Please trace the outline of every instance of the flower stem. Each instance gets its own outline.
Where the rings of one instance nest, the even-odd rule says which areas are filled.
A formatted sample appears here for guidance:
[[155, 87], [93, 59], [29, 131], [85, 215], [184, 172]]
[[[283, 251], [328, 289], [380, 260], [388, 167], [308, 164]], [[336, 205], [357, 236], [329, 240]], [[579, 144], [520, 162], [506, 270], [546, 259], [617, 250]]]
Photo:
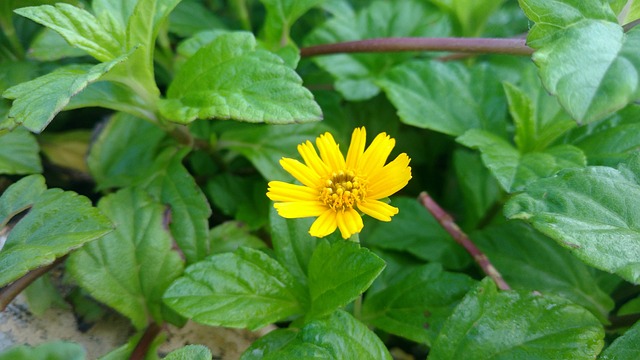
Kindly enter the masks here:
[[505, 54], [525, 56], [530, 56], [534, 50], [526, 45], [526, 40], [522, 38], [429, 38], [407, 37], [397, 37], [395, 38], [378, 38], [338, 43], [318, 45], [307, 47], [301, 49], [301, 56], [304, 57], [342, 53], [377, 52], [425, 51], [448, 51], [468, 53], [482, 53]]
[[509, 290], [510, 288], [496, 268], [491, 263], [487, 256], [480, 250], [458, 226], [453, 220], [450, 214], [443, 210], [426, 192], [422, 192], [419, 197], [421, 203], [434, 217], [440, 224], [453, 238], [457, 243], [464, 247], [466, 251], [470, 254], [486, 275], [492, 278], [500, 290]]

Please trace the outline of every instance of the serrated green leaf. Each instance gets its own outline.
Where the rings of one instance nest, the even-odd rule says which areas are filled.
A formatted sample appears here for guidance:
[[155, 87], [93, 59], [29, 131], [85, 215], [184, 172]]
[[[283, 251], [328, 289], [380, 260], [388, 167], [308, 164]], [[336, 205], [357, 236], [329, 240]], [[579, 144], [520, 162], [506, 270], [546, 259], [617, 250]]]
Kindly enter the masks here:
[[407, 252], [422, 260], [442, 263], [447, 269], [462, 269], [469, 264], [470, 258], [466, 253], [437, 222], [429, 212], [415, 199], [404, 197], [395, 197], [391, 204], [399, 209], [399, 213], [395, 215], [392, 222], [382, 222], [366, 217], [361, 239], [366, 246], [376, 247], [387, 250]]
[[[360, 40], [370, 38], [401, 37], [437, 37], [449, 35], [450, 27], [448, 19], [429, 2], [414, 0], [394, 1], [390, 2], [378, 0], [370, 4], [356, 14], [350, 11], [336, 16], [310, 33], [305, 40], [306, 45], [326, 44]], [[342, 54], [314, 57], [313, 60], [323, 69], [333, 75], [336, 80], [335, 87], [346, 99], [354, 101], [365, 100], [373, 97], [381, 91], [377, 82], [392, 66], [399, 64], [413, 57], [412, 53], [386, 53], [382, 54]]]
[[637, 179], [639, 156], [632, 157], [621, 171], [607, 167], [589, 167], [581, 169], [568, 169], [551, 178], [539, 180], [529, 185], [524, 193], [516, 196], [509, 201], [505, 208], [505, 215], [510, 218], [523, 219], [532, 224], [535, 228], [553, 239], [588, 264], [600, 269], [614, 273], [633, 283], [640, 283], [640, 265], [637, 260], [640, 255], [640, 227], [635, 209], [639, 206], [636, 200], [640, 194], [640, 186]]
[[33, 347], [26, 345], [15, 346], [0, 353], [0, 359], [3, 360], [86, 360], [86, 352], [81, 345], [68, 342], [58, 341], [54, 342], [46, 343]]
[[411, 340], [429, 345], [433, 343], [445, 320], [451, 313], [455, 305], [459, 302], [475, 283], [472, 279], [465, 275], [444, 272], [439, 264], [431, 264], [417, 267], [391, 285], [366, 297], [362, 310], [362, 320], [365, 322], [392, 334], [398, 335]]
[[174, 282], [165, 293], [164, 300], [167, 305], [182, 315], [205, 325], [235, 327], [256, 329], [291, 316], [303, 313], [308, 305], [308, 295], [306, 291], [284, 267], [261, 251], [240, 247], [236, 252], [214, 255], [187, 268], [183, 276]]
[[607, 348], [601, 353], [598, 359], [603, 360], [632, 360], [640, 358], [640, 322], [632, 326], [625, 334], [618, 338]]
[[107, 62], [115, 59], [126, 51], [121, 41], [122, 37], [121, 30], [112, 23], [101, 20], [105, 18], [97, 18], [87, 11], [72, 5], [59, 3], [54, 6], [48, 5], [43, 5], [35, 7], [28, 7], [15, 10], [17, 14], [26, 17], [59, 33], [69, 44], [83, 50], [96, 59], [102, 62]]
[[228, 252], [232, 252], [236, 250], [240, 247], [248, 247], [256, 249], [260, 249], [267, 248], [267, 245], [259, 238], [251, 234], [243, 223], [235, 221], [228, 221], [217, 226], [211, 229], [209, 233], [209, 237], [211, 253], [214, 254]]
[[173, 351], [167, 355], [164, 359], [167, 360], [212, 360], [212, 355], [209, 349], [202, 345], [188, 345], [181, 348]]
[[39, 154], [39, 147], [37, 141], [34, 136], [24, 129], [19, 128], [10, 132], [0, 133], [0, 174], [30, 174], [42, 172], [42, 166]]
[[319, 243], [309, 261], [308, 276], [308, 285], [311, 298], [311, 308], [307, 314], [307, 318], [317, 318], [331, 313], [352, 301], [366, 290], [383, 270], [385, 266], [384, 261], [366, 248], [361, 248], [357, 243], [339, 240], [333, 243], [324, 240]]
[[137, 329], [144, 329], [152, 319], [158, 323], [163, 323], [162, 295], [171, 282], [181, 274], [183, 265], [179, 255], [173, 251], [171, 237], [164, 223], [165, 206], [155, 201], [141, 189], [126, 188], [100, 199], [98, 206], [117, 226], [116, 230], [99, 240], [84, 247], [70, 256], [68, 260], [68, 269], [77, 282], [96, 299], [108, 305], [129, 318]]
[[57, 113], [63, 110], [73, 97], [92, 83], [98, 80], [118, 64], [126, 60], [129, 55], [123, 55], [111, 61], [93, 66], [83, 65], [73, 65], [59, 69], [51, 73], [7, 89], [2, 95], [6, 98], [15, 99], [8, 115], [12, 123], [8, 124], [2, 124], [0, 128], [9, 128], [21, 125], [33, 132], [39, 133], [50, 123]]
[[56, 189], [46, 190], [43, 177], [39, 175], [32, 175], [22, 179], [9, 187], [0, 198], [0, 224], [4, 227], [11, 218], [22, 211], [29, 209], [28, 213], [12, 228], [0, 253], [0, 285], [5, 285], [17, 279], [33, 269], [50, 264], [60, 257], [90, 241], [100, 238], [112, 230], [112, 223], [97, 209], [91, 206], [90, 200], [73, 192]]
[[570, 253], [556, 244], [550, 239], [522, 223], [516, 221], [500, 225], [489, 227], [471, 234], [471, 238], [485, 253], [510, 286], [517, 289], [526, 289], [552, 295], [561, 296], [591, 311], [601, 322], [606, 323], [609, 312], [613, 309], [614, 303], [610, 296], [598, 286], [594, 271]]
[[594, 359], [604, 345], [604, 331], [597, 319], [586, 310], [561, 298], [514, 290], [498, 292], [493, 281], [487, 278], [465, 297], [445, 324], [429, 354], [429, 360], [450, 359], [541, 359]]
[[[500, 84], [489, 66], [480, 65], [470, 69], [458, 63], [448, 63], [419, 60], [405, 63], [394, 68], [385, 74], [378, 82], [398, 111], [401, 121], [407, 124], [436, 131], [455, 136], [460, 135], [470, 129], [482, 129], [505, 135], [506, 104]], [[449, 95], [455, 93], [455, 98]]]
[[457, 141], [466, 146], [480, 150], [483, 162], [491, 171], [505, 191], [510, 192], [520, 191], [530, 183], [538, 179], [550, 176], [562, 169], [576, 167], [584, 167], [587, 159], [579, 148], [569, 145], [560, 145], [549, 148], [543, 151], [530, 152], [522, 154], [506, 140], [491, 133], [480, 130], [470, 130], [463, 135], [457, 138]]
[[167, 99], [161, 100], [159, 107], [161, 113], [170, 120], [187, 124], [198, 118], [203, 119], [215, 118], [222, 119], [232, 119], [251, 122], [286, 123], [316, 121], [322, 119], [321, 110], [315, 102], [311, 93], [301, 85], [302, 81], [295, 71], [285, 65], [279, 57], [265, 50], [256, 49], [256, 43], [253, 34], [238, 32], [220, 35], [211, 43], [203, 47], [184, 64], [177, 73], [167, 92]]

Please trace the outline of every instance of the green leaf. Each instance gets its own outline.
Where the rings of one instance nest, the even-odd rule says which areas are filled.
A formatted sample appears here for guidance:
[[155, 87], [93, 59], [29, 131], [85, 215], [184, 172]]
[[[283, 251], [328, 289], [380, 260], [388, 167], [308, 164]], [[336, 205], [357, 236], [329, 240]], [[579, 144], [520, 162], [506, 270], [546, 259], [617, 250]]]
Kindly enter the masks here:
[[188, 345], [173, 351], [167, 355], [164, 359], [167, 360], [212, 360], [212, 355], [209, 349], [202, 345]]
[[465, 275], [444, 272], [440, 264], [428, 264], [414, 269], [401, 277], [395, 278], [392, 284], [380, 291], [367, 295], [362, 308], [362, 317], [363, 321], [392, 334], [398, 335], [411, 340], [429, 345], [433, 343], [445, 320], [451, 313], [455, 305], [459, 302], [475, 283], [471, 278]]
[[[471, 129], [482, 129], [505, 135], [506, 118], [504, 97], [500, 85], [490, 66], [482, 65], [469, 69], [459, 63], [417, 60], [400, 65], [387, 72], [378, 82], [396, 108], [402, 122], [416, 127], [425, 128], [455, 136], [460, 135]], [[455, 93], [455, 98], [449, 95]]]
[[39, 153], [39, 147], [35, 137], [24, 129], [19, 128], [10, 132], [0, 133], [0, 174], [30, 174], [43, 172]]
[[33, 347], [26, 345], [15, 346], [0, 353], [0, 360], [82, 360], [86, 359], [86, 352], [81, 345], [68, 342], [59, 341], [55, 342], [46, 343]]
[[307, 318], [321, 317], [330, 313], [354, 300], [368, 288], [383, 270], [385, 266], [384, 261], [367, 249], [354, 242], [339, 240], [333, 243], [324, 240], [319, 243], [309, 261], [308, 276], [308, 284], [311, 297], [311, 308], [307, 314]]
[[267, 245], [259, 238], [251, 234], [243, 223], [235, 221], [227, 221], [211, 229], [209, 237], [211, 253], [215, 254], [227, 252], [232, 252], [243, 246], [258, 249], [262, 249], [267, 248]]
[[281, 47], [287, 44], [290, 40], [289, 35], [291, 26], [303, 15], [312, 8], [321, 4], [326, 0], [261, 0], [265, 7], [266, 11], [266, 15], [265, 22], [263, 26], [263, 30], [265, 41], [273, 48]]
[[433, 217], [416, 199], [404, 197], [394, 197], [391, 204], [399, 209], [399, 213], [393, 217], [393, 222], [383, 222], [365, 217], [366, 223], [361, 237], [364, 244], [370, 247], [377, 247], [388, 250], [407, 252], [420, 259], [433, 262], [439, 262], [449, 269], [464, 269], [471, 261], [467, 254], [438, 223]]
[[[352, 12], [339, 14], [310, 33], [305, 40], [306, 45], [328, 44], [341, 42], [354, 41], [370, 38], [401, 37], [439, 37], [449, 35], [450, 25], [447, 18], [432, 5], [428, 2], [415, 0], [393, 1], [382, 1], [378, 0], [369, 4], [356, 14]], [[377, 82], [391, 67], [412, 58], [414, 53], [398, 53], [368, 54], [340, 54], [314, 57], [313, 61], [336, 78], [335, 88], [348, 100], [357, 101], [372, 98], [381, 91]]]
[[640, 358], [640, 323], [636, 323], [620, 337], [618, 338], [607, 348], [600, 355], [597, 359], [604, 360], [632, 360]]
[[54, 61], [66, 58], [71, 58], [84, 56], [87, 54], [84, 50], [72, 46], [60, 35], [54, 31], [48, 28], [46, 28], [35, 37], [31, 43], [28, 51], [29, 57], [41, 61]]
[[[121, 83], [106, 81], [98, 81], [90, 85], [71, 99], [65, 110], [70, 110], [89, 107], [100, 107], [126, 113], [142, 119], [150, 120], [151, 123], [156, 121], [156, 115], [148, 106], [140, 95], [128, 86]], [[113, 116], [121, 116], [121, 114], [116, 114]]]
[[89, 242], [103, 236], [112, 230], [112, 223], [97, 209], [91, 206], [90, 200], [73, 192], [59, 189], [46, 189], [43, 176], [38, 175], [30, 175], [7, 188], [0, 198], [0, 225], [3, 229], [13, 217], [28, 209], [28, 213], [13, 226], [0, 253], [0, 285], [3, 286], [19, 278], [33, 269], [53, 263], [56, 259]]
[[191, 37], [201, 32], [208, 31], [212, 29], [224, 29], [225, 27], [221, 19], [215, 16], [210, 10], [206, 8], [204, 4], [196, 0], [183, 0], [178, 4], [173, 12], [171, 12], [169, 19], [169, 31], [183, 37]]
[[97, 18], [87, 11], [72, 5], [59, 3], [54, 6], [48, 5], [33, 7], [28, 7], [15, 10], [17, 14], [26, 17], [59, 33], [69, 44], [83, 50], [96, 59], [102, 62], [107, 62], [115, 59], [125, 52], [121, 41], [123, 37], [120, 29], [112, 23], [103, 18]]
[[455, 17], [457, 26], [460, 30], [460, 36], [467, 37], [479, 37], [482, 33], [486, 23], [489, 18], [502, 4], [504, 0], [435, 0], [432, 2], [451, 13]]
[[315, 102], [311, 93], [301, 85], [302, 81], [293, 69], [286, 66], [278, 56], [264, 50], [256, 49], [256, 44], [253, 34], [238, 32], [219, 35], [212, 43], [203, 47], [180, 68], [168, 89], [167, 98], [159, 103], [160, 112], [170, 120], [182, 123], [189, 123], [198, 118], [205, 119], [213, 118], [224, 119], [232, 119], [250, 122], [285, 123], [316, 121], [322, 119], [321, 110]]
[[240, 360], [265, 360], [288, 359], [330, 359], [329, 353], [324, 349], [311, 344], [303, 343], [298, 337], [298, 331], [291, 329], [276, 329], [261, 337], [252, 343], [241, 356]]
[[601, 322], [606, 323], [609, 312], [613, 309], [614, 303], [610, 296], [602, 289], [598, 285], [595, 272], [565, 249], [562, 248], [552, 240], [520, 222], [513, 221], [501, 225], [489, 227], [471, 234], [472, 240], [482, 249], [510, 286], [517, 289], [535, 290], [545, 294], [561, 296], [591, 311]]
[[257, 329], [274, 322], [283, 320], [291, 316], [303, 313], [308, 305], [308, 296], [306, 291], [284, 267], [261, 251], [240, 247], [236, 252], [214, 255], [187, 268], [183, 276], [174, 282], [165, 293], [164, 300], [167, 305], [182, 315], [205, 325]]
[[525, 192], [512, 198], [505, 207], [505, 215], [510, 218], [521, 219], [531, 223], [535, 228], [553, 239], [588, 264], [600, 269], [614, 273], [633, 283], [640, 283], [640, 226], [636, 215], [640, 197], [640, 186], [638, 182], [640, 171], [640, 157], [636, 154], [619, 170], [607, 167], [589, 167], [581, 169], [568, 169], [551, 178], [539, 180], [529, 185]]
[[270, 205], [269, 199], [265, 196], [266, 182], [261, 176], [234, 175], [226, 172], [219, 175], [214, 175], [207, 183], [206, 189], [208, 197], [212, 200], [213, 204], [221, 210], [226, 215], [230, 216], [239, 221], [243, 222], [251, 229], [258, 229], [266, 224], [267, 212]]
[[498, 292], [493, 282], [487, 278], [465, 297], [445, 324], [429, 354], [429, 360], [450, 359], [577, 359], [594, 359], [604, 345], [604, 331], [597, 319], [586, 310], [561, 298], [520, 291], [506, 291]]
[[637, 74], [640, 67], [640, 55], [635, 51], [640, 45], [640, 30], [633, 28], [625, 34], [607, 3], [599, 0], [578, 1], [568, 0], [550, 2], [542, 0], [521, 0], [520, 2], [528, 18], [536, 23], [528, 34], [528, 44], [537, 50], [532, 58], [540, 70], [540, 76], [546, 89], [552, 94], [557, 96], [560, 103], [578, 123], [588, 123], [600, 119], [625, 106], [630, 102], [640, 98], [640, 80]]
[[0, 128], [16, 127], [19, 123], [32, 132], [39, 133], [48, 125], [59, 112], [63, 110], [73, 97], [92, 83], [98, 80], [118, 64], [126, 60], [129, 55], [124, 55], [111, 61], [93, 66], [83, 65], [73, 65], [59, 69], [51, 73], [12, 87], [3, 92], [3, 96], [10, 99], [15, 99], [8, 115], [11, 124], [0, 124]]
[[124, 30], [126, 27], [129, 19], [138, 1], [122, 0], [93, 0], [91, 3], [93, 9], [96, 15], [100, 18], [111, 18], [117, 23], [117, 27]]
[[22, 293], [26, 298], [29, 310], [33, 314], [38, 317], [41, 317], [45, 312], [53, 307], [66, 309], [69, 305], [62, 296], [59, 290], [58, 290], [48, 274], [44, 274], [31, 283]]
[[491, 133], [480, 130], [470, 130], [463, 135], [457, 138], [457, 141], [466, 146], [480, 150], [483, 162], [491, 171], [505, 191], [513, 192], [522, 190], [532, 182], [540, 178], [548, 177], [565, 168], [582, 167], [586, 166], [586, 158], [580, 149], [571, 145], [560, 145], [549, 148], [543, 151], [530, 152], [522, 154], [506, 140]]
[[172, 281], [182, 273], [183, 265], [179, 255], [173, 251], [171, 237], [164, 223], [165, 208], [140, 189], [126, 188], [100, 199], [98, 206], [117, 226], [116, 230], [99, 240], [84, 247], [70, 256], [68, 260], [68, 269], [79, 284], [98, 300], [108, 305], [129, 318], [137, 329], [144, 329], [151, 320], [163, 323], [163, 314], [161, 296]]

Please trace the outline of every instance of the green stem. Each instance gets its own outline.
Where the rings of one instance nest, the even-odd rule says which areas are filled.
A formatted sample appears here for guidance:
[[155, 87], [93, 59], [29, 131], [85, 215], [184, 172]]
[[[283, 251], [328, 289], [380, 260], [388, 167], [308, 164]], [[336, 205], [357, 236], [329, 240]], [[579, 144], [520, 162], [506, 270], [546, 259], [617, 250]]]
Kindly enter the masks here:
[[354, 301], [353, 315], [357, 320], [361, 320], [362, 318], [362, 306], [363, 296], [361, 293]]
[[230, 2], [230, 4], [232, 9], [239, 20], [241, 25], [242, 29], [247, 31], [251, 31], [251, 22], [247, 5], [245, 0], [234, 0]]

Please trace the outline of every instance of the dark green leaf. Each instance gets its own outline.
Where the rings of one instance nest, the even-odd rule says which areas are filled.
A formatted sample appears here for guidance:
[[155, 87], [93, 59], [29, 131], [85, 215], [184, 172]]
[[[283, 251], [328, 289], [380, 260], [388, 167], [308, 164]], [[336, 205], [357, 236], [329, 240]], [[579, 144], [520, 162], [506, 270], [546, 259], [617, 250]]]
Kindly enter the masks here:
[[200, 32], [207, 31], [214, 29], [223, 29], [225, 27], [221, 20], [217, 17], [200, 2], [196, 0], [183, 0], [178, 4], [173, 12], [171, 12], [169, 19], [169, 31], [183, 37], [189, 37], [195, 35]]
[[[263, 360], [273, 358], [277, 355], [282, 359], [287, 359], [282, 352], [283, 348], [290, 347], [300, 340], [296, 341], [298, 331], [291, 329], [277, 329], [261, 337], [252, 343], [246, 351], [242, 355], [241, 360]], [[307, 353], [297, 358], [303, 359], [310, 358], [314, 359], [318, 357], [312, 355], [316, 355]], [[293, 351], [290, 351], [287, 355]]]
[[265, 225], [269, 205], [269, 201], [265, 194], [265, 189], [267, 189], [267, 184], [261, 176], [234, 175], [229, 173], [224, 173], [219, 175], [215, 175], [207, 182], [206, 191], [208, 196], [216, 207], [220, 209], [225, 215], [228, 215], [239, 221], [244, 222], [250, 229], [257, 229]]
[[35, 347], [33, 347], [26, 345], [15, 346], [5, 351], [0, 354], [0, 360], [82, 360], [86, 359], [86, 352], [82, 346], [74, 343], [60, 341], [42, 344]]
[[163, 323], [162, 295], [171, 282], [182, 273], [183, 264], [178, 254], [172, 250], [171, 237], [165, 226], [165, 208], [140, 189], [127, 188], [102, 198], [98, 206], [117, 226], [114, 232], [72, 254], [68, 261], [68, 269], [81, 286], [87, 290], [93, 297], [115, 309], [129, 318], [138, 330], [146, 327], [150, 320]]
[[487, 278], [474, 290], [465, 297], [445, 324], [429, 354], [429, 360], [450, 359], [576, 359], [594, 359], [604, 345], [604, 332], [602, 326], [594, 316], [586, 310], [561, 298], [520, 291], [506, 291], [498, 292], [493, 282]]
[[244, 224], [234, 221], [229, 221], [212, 228], [209, 234], [210, 248], [211, 253], [214, 254], [234, 251], [241, 246], [257, 249], [267, 248], [267, 245], [259, 238], [250, 233]]
[[48, 28], [46, 28], [36, 36], [30, 45], [29, 52], [29, 57], [41, 61], [54, 61], [66, 58], [79, 57], [84, 56], [87, 54], [84, 50], [72, 46], [60, 35], [54, 31]]
[[478, 37], [482, 34], [485, 24], [489, 18], [502, 4], [504, 0], [435, 0], [432, 2], [451, 13], [457, 19], [456, 23], [460, 29], [460, 36], [473, 37]]
[[303, 313], [308, 305], [308, 295], [305, 288], [300, 285], [291, 274], [276, 261], [261, 251], [240, 247], [236, 252], [214, 255], [187, 268], [184, 275], [173, 283], [164, 296], [165, 303], [182, 315], [200, 323], [213, 326], [244, 327], [256, 329], [277, 321], [283, 320], [290, 316]]
[[600, 360], [632, 360], [640, 358], [640, 321], [626, 331], [625, 334], [615, 340], [599, 357]]
[[167, 355], [164, 359], [167, 360], [212, 360], [212, 355], [209, 349], [202, 345], [188, 345], [184, 347], [173, 351]]
[[39, 146], [34, 136], [24, 129], [19, 128], [10, 132], [0, 133], [0, 174], [30, 174], [43, 172], [39, 153]]
[[310, 9], [323, 3], [326, 0], [261, 0], [265, 7], [267, 12], [263, 29], [265, 40], [271, 47], [275, 48], [284, 46], [290, 41], [289, 36], [291, 26], [303, 15]]
[[311, 93], [301, 85], [303, 81], [292, 69], [286, 66], [278, 56], [264, 50], [256, 49], [256, 44], [253, 34], [239, 32], [220, 35], [212, 42], [202, 48], [195, 54], [180, 68], [168, 90], [166, 99], [159, 103], [161, 113], [170, 120], [187, 124], [198, 118], [205, 119], [213, 118], [241, 120], [251, 122], [286, 123], [316, 121], [322, 119], [321, 110], [315, 102]]

